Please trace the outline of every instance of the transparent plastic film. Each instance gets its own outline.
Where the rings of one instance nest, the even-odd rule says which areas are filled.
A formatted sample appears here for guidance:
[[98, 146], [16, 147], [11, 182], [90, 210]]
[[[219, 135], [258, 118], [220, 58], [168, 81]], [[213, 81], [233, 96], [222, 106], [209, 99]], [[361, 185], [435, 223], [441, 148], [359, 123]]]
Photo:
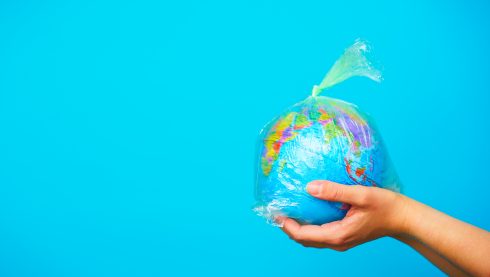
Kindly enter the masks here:
[[257, 150], [256, 187], [255, 193], [256, 201], [254, 211], [273, 225], [276, 216], [286, 216], [308, 224], [322, 224], [344, 218], [349, 206], [339, 203], [320, 200], [309, 195], [306, 191], [306, 185], [313, 180], [328, 180], [348, 185], [357, 185], [374, 186], [399, 191], [400, 183], [379, 133], [371, 119], [354, 105], [341, 100], [318, 95], [324, 90], [353, 76], [364, 76], [376, 81], [380, 81], [381, 75], [368, 58], [369, 47], [365, 41], [358, 40], [346, 50], [318, 86], [314, 86], [313, 95], [287, 109], [263, 128], [259, 137]]
[[325, 76], [321, 83], [319, 85], [315, 85], [312, 92], [312, 96], [317, 96], [323, 91], [349, 78], [356, 76], [361, 76], [366, 77], [379, 83], [382, 79], [381, 71], [375, 67], [371, 55], [371, 47], [365, 40], [357, 39], [353, 45], [346, 49], [344, 53], [335, 63]]

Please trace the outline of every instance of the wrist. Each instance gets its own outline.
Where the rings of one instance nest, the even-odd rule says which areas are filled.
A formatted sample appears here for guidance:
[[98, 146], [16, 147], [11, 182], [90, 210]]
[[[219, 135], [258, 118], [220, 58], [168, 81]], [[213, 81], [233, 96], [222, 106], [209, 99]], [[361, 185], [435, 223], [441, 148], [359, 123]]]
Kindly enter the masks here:
[[412, 237], [411, 231], [413, 223], [413, 209], [414, 201], [407, 197], [401, 194], [397, 193], [394, 202], [394, 207], [392, 210], [392, 222], [390, 230], [391, 236], [395, 238]]

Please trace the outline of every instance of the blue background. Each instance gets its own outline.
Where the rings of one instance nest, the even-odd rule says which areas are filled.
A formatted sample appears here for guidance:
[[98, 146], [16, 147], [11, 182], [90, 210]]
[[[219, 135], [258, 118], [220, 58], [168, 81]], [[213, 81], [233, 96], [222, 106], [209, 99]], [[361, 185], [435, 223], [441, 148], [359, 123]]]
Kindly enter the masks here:
[[381, 85], [362, 78], [349, 80], [332, 89], [328, 94], [357, 104], [375, 118], [409, 196], [482, 228], [490, 229], [490, 183], [488, 176], [490, 99], [489, 4], [472, 1], [409, 1], [400, 4], [393, 1], [319, 1], [313, 2], [251, 1], [1, 1], [0, 10], [0, 276], [175, 276], [179, 275], [248, 276], [274, 276], [435, 275], [442, 274], [409, 248], [387, 237], [342, 253], [326, 250], [305, 249], [289, 240], [283, 233], [252, 214], [256, 136], [263, 125], [287, 107], [306, 97], [341, 53], [358, 37], [370, 40], [384, 68], [385, 80]]

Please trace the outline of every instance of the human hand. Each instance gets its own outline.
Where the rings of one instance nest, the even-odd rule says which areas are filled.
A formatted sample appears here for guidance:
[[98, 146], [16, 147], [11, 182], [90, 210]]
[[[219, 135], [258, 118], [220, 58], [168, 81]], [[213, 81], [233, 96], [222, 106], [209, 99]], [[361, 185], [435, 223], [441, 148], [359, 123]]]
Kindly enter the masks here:
[[385, 236], [392, 236], [396, 235], [403, 230], [405, 213], [407, 202], [402, 195], [388, 190], [375, 187], [369, 187], [358, 185], [343, 185], [328, 181], [313, 181], [307, 185], [307, 190], [311, 195], [320, 199], [349, 204], [351, 206], [345, 217], [341, 220], [324, 224], [320, 226], [314, 225], [302, 225], [290, 218], [278, 217], [277, 221], [282, 224], [283, 231], [292, 239], [306, 247], [327, 248], [333, 249], [339, 251], [344, 251], [360, 244]]

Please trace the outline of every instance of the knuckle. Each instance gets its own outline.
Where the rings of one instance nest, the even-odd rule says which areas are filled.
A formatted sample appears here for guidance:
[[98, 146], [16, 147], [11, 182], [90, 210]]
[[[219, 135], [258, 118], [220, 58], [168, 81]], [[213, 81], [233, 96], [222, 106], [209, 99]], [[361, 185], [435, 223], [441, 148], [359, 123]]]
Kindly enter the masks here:
[[343, 245], [345, 242], [345, 241], [344, 237], [340, 236], [333, 238], [331, 242], [334, 245], [339, 247]]
[[359, 188], [361, 192], [358, 197], [358, 201], [360, 205], [366, 205], [370, 203], [372, 199], [372, 192], [368, 189], [364, 187], [360, 186], [360, 188]]
[[369, 202], [368, 196], [364, 193], [360, 195], [358, 201], [360, 205], [364, 205], [363, 206], [368, 204]]
[[332, 187], [330, 191], [331, 194], [330, 195], [333, 201], [334, 200], [342, 199], [343, 194], [343, 190], [341, 188], [337, 187]]
[[302, 241], [303, 239], [303, 235], [300, 233], [292, 233], [290, 237], [292, 237], [290, 238], [296, 241]]

